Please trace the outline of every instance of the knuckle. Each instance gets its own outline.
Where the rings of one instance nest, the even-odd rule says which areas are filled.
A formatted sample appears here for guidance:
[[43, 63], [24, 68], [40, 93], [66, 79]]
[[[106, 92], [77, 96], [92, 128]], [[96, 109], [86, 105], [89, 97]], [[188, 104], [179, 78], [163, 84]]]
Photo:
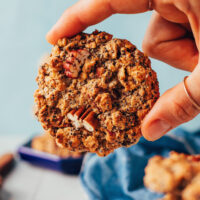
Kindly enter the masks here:
[[184, 106], [178, 103], [179, 102], [174, 102], [173, 105], [173, 115], [175, 119], [178, 123], [186, 122], [190, 120], [194, 117], [189, 111], [188, 113], [188, 109]]
[[191, 8], [193, 5], [192, 1], [188, 0], [174, 0], [174, 5], [180, 10], [186, 14], [189, 14], [191, 10]]
[[149, 56], [153, 57], [155, 55], [156, 45], [151, 41], [147, 39], [144, 39], [143, 43], [142, 44], [142, 48], [145, 54], [147, 54]]

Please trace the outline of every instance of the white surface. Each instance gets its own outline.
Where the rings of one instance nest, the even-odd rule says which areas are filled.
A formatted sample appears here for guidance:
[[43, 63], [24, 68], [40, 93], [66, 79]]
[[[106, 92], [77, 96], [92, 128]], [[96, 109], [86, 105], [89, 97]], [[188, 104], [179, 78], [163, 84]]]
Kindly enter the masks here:
[[[79, 178], [76, 176], [72, 176], [61, 174], [61, 173], [37, 167], [23, 161], [17, 161], [16, 167], [12, 172], [6, 179], [2, 190], [0, 190], [0, 200], [66, 200], [87, 200], [87, 197], [82, 188]], [[24, 142], [24, 138], [10, 137], [0, 136], [0, 154], [10, 151], [15, 151], [18, 146]]]

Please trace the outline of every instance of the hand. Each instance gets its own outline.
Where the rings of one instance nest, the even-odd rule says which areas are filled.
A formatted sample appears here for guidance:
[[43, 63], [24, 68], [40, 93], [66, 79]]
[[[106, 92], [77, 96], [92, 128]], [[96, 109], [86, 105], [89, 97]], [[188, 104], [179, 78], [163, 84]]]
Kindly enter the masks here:
[[[152, 0], [151, 3], [153, 9], [155, 10], [152, 16], [143, 44], [143, 49], [146, 54], [169, 64], [174, 67], [192, 72], [187, 80], [187, 87], [193, 99], [200, 105], [200, 63], [198, 63], [200, 46], [200, 0]], [[53, 28], [47, 35], [47, 40], [54, 45], [58, 39], [67, 36], [72, 36], [89, 26], [100, 22], [115, 13], [136, 13], [145, 12], [149, 10], [150, 1], [146, 0], [80, 0], [77, 4], [66, 10]], [[172, 129], [183, 123], [192, 119], [199, 114], [200, 110], [192, 104], [184, 90], [183, 83], [181, 83], [167, 91], [161, 96], [152, 109], [142, 122], [142, 132], [144, 137], [149, 140], [156, 140]]]

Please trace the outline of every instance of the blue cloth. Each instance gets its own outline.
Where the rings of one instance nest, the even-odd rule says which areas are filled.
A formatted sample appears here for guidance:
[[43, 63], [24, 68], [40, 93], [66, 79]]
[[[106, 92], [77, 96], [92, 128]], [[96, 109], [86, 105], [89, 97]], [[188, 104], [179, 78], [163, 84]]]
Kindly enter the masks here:
[[147, 164], [149, 158], [153, 156], [158, 154], [163, 156], [167, 156], [169, 152], [173, 150], [179, 152], [191, 154], [200, 154], [200, 131], [193, 134], [187, 132], [181, 129], [177, 129], [173, 135], [165, 136], [158, 140], [154, 142], [149, 142], [142, 138], [138, 144], [133, 146], [129, 148], [121, 148], [117, 150], [113, 153], [106, 157], [102, 158], [94, 154], [88, 154], [85, 159], [82, 170], [80, 175], [81, 181], [91, 200], [155, 200], [161, 197], [163, 195], [153, 193], [146, 189], [143, 184], [144, 169]]

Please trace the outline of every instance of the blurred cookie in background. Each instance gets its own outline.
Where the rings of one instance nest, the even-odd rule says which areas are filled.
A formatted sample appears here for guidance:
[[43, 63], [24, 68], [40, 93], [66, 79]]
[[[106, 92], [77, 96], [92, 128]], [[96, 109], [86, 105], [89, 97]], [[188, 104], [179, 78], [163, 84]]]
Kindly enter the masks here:
[[160, 156], [155, 156], [149, 160], [148, 164], [145, 170], [145, 174], [144, 181], [145, 186], [153, 191], [166, 194], [162, 200], [200, 200], [200, 155], [188, 155], [180, 153], [171, 152], [169, 157], [165, 158]]
[[12, 169], [13, 169], [15, 161], [14, 159], [14, 155], [11, 153], [7, 153], [1, 156], [0, 157], [0, 188], [2, 187], [5, 177], [9, 174]]
[[77, 152], [72, 152], [68, 150], [58, 146], [55, 141], [53, 137], [50, 134], [46, 133], [42, 134], [44, 135], [34, 137], [32, 140], [31, 147], [36, 150], [59, 156], [59, 157], [66, 158], [68, 157], [77, 158], [81, 156], [82, 156], [82, 154]]

